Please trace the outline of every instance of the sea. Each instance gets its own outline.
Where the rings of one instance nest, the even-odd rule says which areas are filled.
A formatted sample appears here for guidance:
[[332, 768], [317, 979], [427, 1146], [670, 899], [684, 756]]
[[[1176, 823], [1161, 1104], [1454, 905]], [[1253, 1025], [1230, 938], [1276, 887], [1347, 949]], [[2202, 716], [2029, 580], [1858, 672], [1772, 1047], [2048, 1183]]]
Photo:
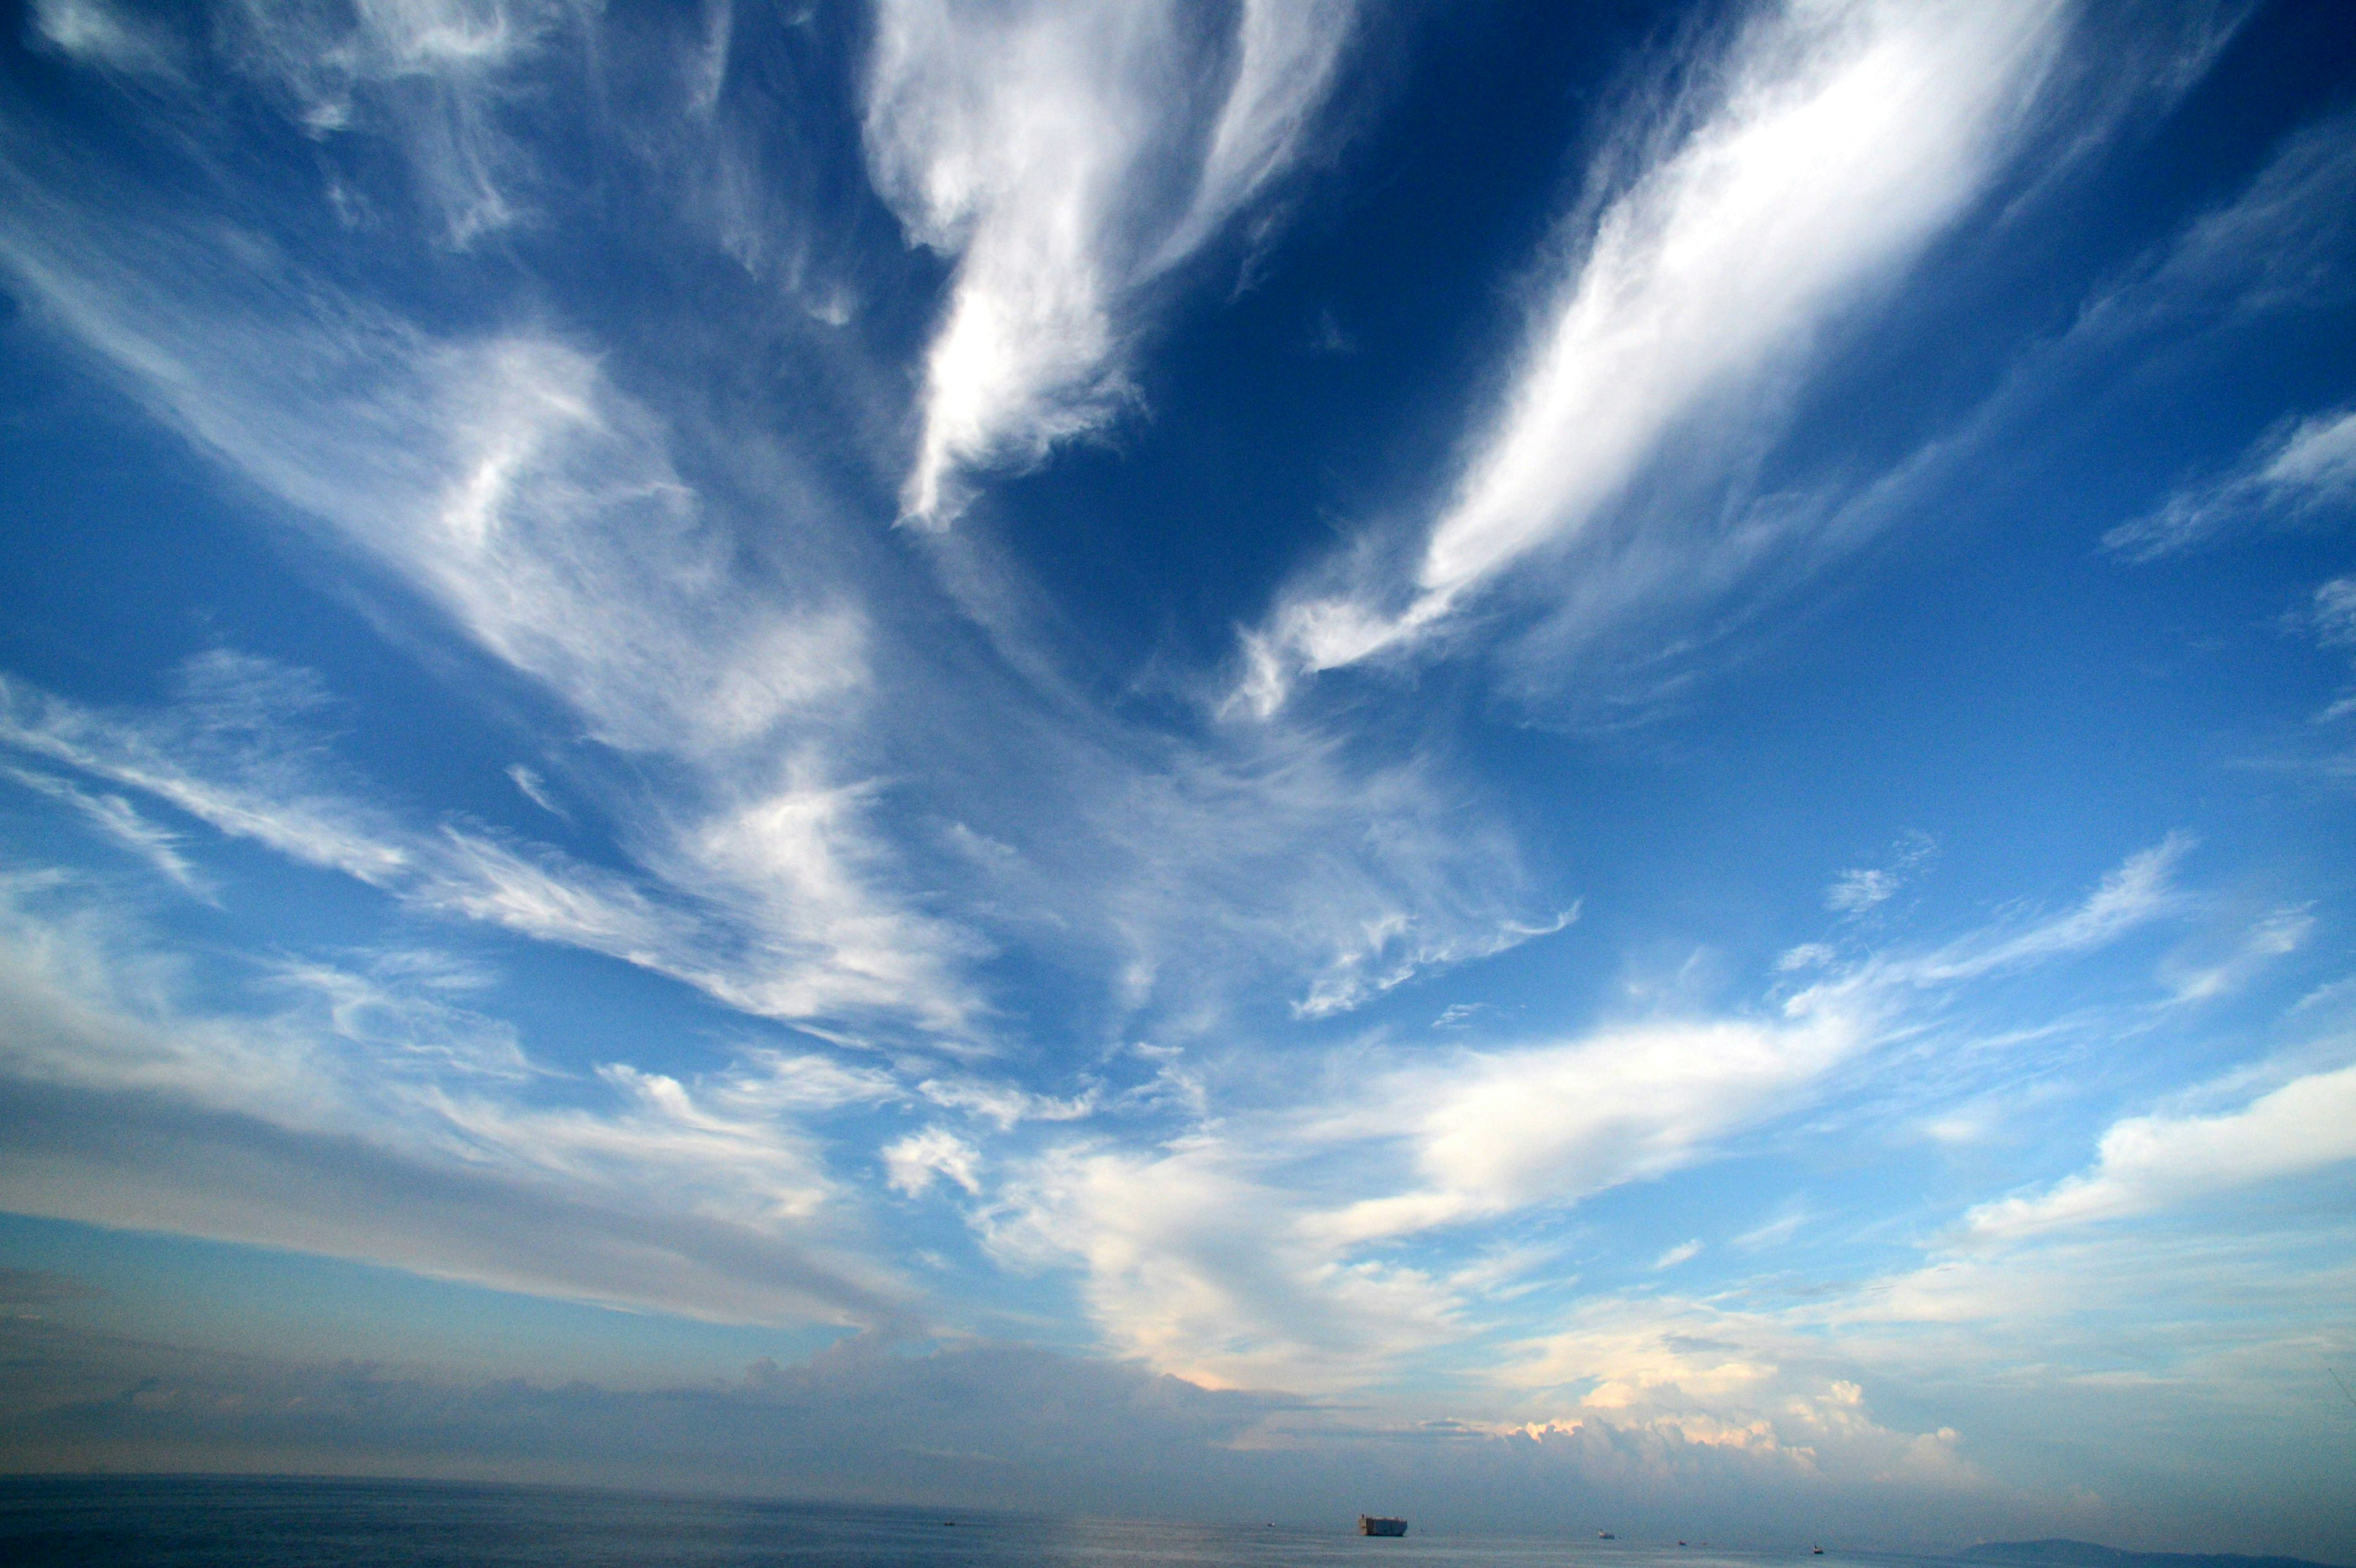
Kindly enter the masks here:
[[0, 1477], [0, 1563], [9, 1568], [1962, 1568], [1961, 1560], [1798, 1550], [1750, 1552], [1550, 1536], [1464, 1535], [1414, 1530], [1404, 1539], [1362, 1538], [1350, 1519], [1322, 1529], [963, 1513], [528, 1487], [397, 1481], [220, 1477]]

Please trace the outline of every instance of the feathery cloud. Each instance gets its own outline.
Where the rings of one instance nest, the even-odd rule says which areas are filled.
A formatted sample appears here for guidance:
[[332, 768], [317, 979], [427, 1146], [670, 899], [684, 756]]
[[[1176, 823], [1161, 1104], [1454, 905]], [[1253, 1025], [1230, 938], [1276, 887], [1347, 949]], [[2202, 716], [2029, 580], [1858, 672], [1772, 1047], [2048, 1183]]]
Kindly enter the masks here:
[[1205, 14], [1160, 0], [957, 6], [936, 0], [888, 0], [881, 5], [866, 92], [865, 136], [875, 183], [915, 240], [956, 259], [948, 302], [927, 354], [916, 456], [902, 498], [905, 517], [943, 527], [962, 508], [972, 469], [1034, 463], [1057, 443], [1101, 426], [1133, 396], [1125, 363], [1156, 279], [1193, 253], [1295, 160], [1306, 123], [1325, 95], [1355, 13], [1355, 0], [1246, 0], [1230, 37], [1211, 36]]
[[1974, 1237], [2006, 1241], [2042, 1232], [2120, 1219], [2356, 1159], [2356, 1066], [2297, 1077], [2232, 1111], [2205, 1115], [2153, 1115], [2122, 1119], [2103, 1135], [2095, 1165], [2040, 1194], [2010, 1198], [1976, 1209], [1967, 1221]]
[[2147, 561], [2190, 550], [2247, 519], [2263, 517], [2295, 517], [2356, 505], [2356, 411], [2345, 410], [2284, 423], [2261, 439], [2227, 474], [2208, 483], [2172, 494], [2154, 514], [2113, 528], [2103, 537], [2105, 547], [2136, 561]]
[[1577, 543], [1685, 426], [1721, 397], [1804, 357], [1814, 336], [1873, 296], [1975, 198], [2001, 164], [2060, 43], [2068, 8], [2053, 0], [1905, 5], [1862, 3], [1781, 7], [1751, 23], [1672, 123], [1685, 124], [1602, 208], [1591, 237], [1535, 325], [1500, 411], [1474, 437], [1472, 456], [1404, 578], [1294, 595], [1248, 642], [1244, 700], [1262, 714], [1273, 710], [1296, 676], [1353, 664], [1426, 635], [1486, 583], [1536, 550]]

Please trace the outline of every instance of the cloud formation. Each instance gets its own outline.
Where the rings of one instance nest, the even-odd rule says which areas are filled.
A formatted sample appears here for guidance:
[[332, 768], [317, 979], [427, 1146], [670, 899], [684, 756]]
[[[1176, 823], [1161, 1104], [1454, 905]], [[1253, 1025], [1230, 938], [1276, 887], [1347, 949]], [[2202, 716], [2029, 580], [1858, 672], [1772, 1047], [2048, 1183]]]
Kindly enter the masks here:
[[[2164, 915], [2181, 901], [2169, 875], [2190, 844], [2174, 837], [2128, 858], [2077, 905], [2029, 921], [2003, 919], [1941, 943], [1843, 957], [1826, 947], [1808, 982], [1748, 1012], [1637, 1018], [1558, 1039], [1398, 1055], [1347, 1053], [1307, 1079], [1298, 1100], [1223, 1117], [1156, 1151], [1116, 1146], [1093, 1128], [1012, 1165], [976, 1220], [991, 1249], [1012, 1264], [1076, 1268], [1089, 1311], [1114, 1344], [1160, 1368], [1219, 1386], [1341, 1389], [1378, 1369], [1395, 1377], [1513, 1315], [1505, 1283], [1558, 1266], [1544, 1248], [1479, 1250], [1498, 1230], [1569, 1214], [1611, 1192], [1732, 1157], [1747, 1138], [1783, 1136], [1815, 1107], [1876, 1073], [1878, 1055], [1901, 1051], [1986, 982], [2094, 953]], [[1696, 1237], [1623, 1263], [1641, 1274], [1700, 1256], [1704, 1243]], [[1445, 1268], [1429, 1261], [1435, 1243], [1459, 1261]]]
[[2147, 1115], [2123, 1119], [2104, 1134], [2095, 1166], [2039, 1195], [2009, 1198], [1975, 1211], [1968, 1221], [1975, 1236], [2003, 1239], [2136, 1215], [2356, 1159], [2356, 1067], [2300, 1076], [2233, 1111], [2205, 1115]]
[[277, 965], [247, 1012], [209, 1009], [188, 999], [180, 965], [66, 881], [16, 877], [0, 914], [0, 984], [13, 1024], [0, 1056], [6, 1105], [5, 1183], [15, 1211], [316, 1251], [540, 1294], [738, 1321], [897, 1322], [907, 1296], [884, 1272], [833, 1250], [827, 1227], [842, 1193], [798, 1118], [904, 1098], [888, 1074], [814, 1057], [755, 1051], [696, 1083], [614, 1061], [578, 1086], [523, 1053], [511, 1028], [468, 1007], [469, 976], [424, 955], [389, 955], [362, 969], [315, 961]]
[[1472, 438], [1471, 458], [1402, 578], [1291, 598], [1248, 644], [1247, 701], [1259, 712], [1273, 710], [1294, 676], [1350, 665], [1428, 635], [1486, 583], [1535, 550], [1575, 545], [1710, 401], [1788, 365], [1836, 318], [1880, 288], [1981, 192], [2008, 150], [2061, 41], [2068, 9], [2051, 0], [1978, 5], [1867, 4], [1776, 7], [1744, 28], [1697, 90], [1671, 112], [1635, 175], [1605, 203], [1552, 299], [1540, 309], [1500, 410]]
[[2190, 550], [2247, 519], [2269, 517], [2292, 519], [2356, 505], [2356, 411], [2337, 411], [2286, 422], [2264, 437], [2223, 476], [2170, 496], [2154, 514], [2113, 528], [2103, 537], [2105, 547], [2134, 560], [2147, 561]]
[[948, 300], [926, 356], [916, 453], [902, 496], [903, 517], [926, 527], [947, 525], [965, 505], [972, 469], [1034, 464], [1055, 444], [1100, 427], [1136, 396], [1126, 364], [1153, 284], [1203, 245], [1293, 164], [1355, 24], [1355, 0], [1245, 0], [1229, 34], [1213, 31], [1209, 14], [1158, 0], [958, 6], [934, 0], [891, 0], [880, 7], [866, 90], [864, 135], [876, 185], [915, 240], [955, 260]]
[[[567, 1390], [523, 1349], [503, 1392], [444, 1368], [350, 1371], [41, 1330], [9, 1307], [204, 1335], [185, 1301], [89, 1307], [73, 1285], [0, 1277], [1, 1367], [75, 1463], [174, 1454], [385, 1465], [439, 1431], [453, 1471], [723, 1480], [1006, 1499], [1296, 1499], [1494, 1525], [1609, 1506], [1676, 1534], [1847, 1517], [1922, 1535], [2196, 1517], [2182, 1455], [2212, 1465], [2213, 1519], [2294, 1545], [2299, 1368], [2346, 1343], [2347, 912], [2332, 855], [2346, 795], [2243, 765], [2321, 705], [2356, 605], [2326, 528], [2211, 573], [2111, 571], [2259, 521], [2328, 520], [2348, 498], [2351, 123], [2322, 86], [2251, 64], [2308, 56], [2306, 12], [2182, 0], [1796, 0], [1660, 11], [1014, 0], [655, 9], [478, 0], [134, 10], [115, 0], [38, 0], [0, 76], [0, 326], [9, 351], [6, 493], [39, 522], [0, 551], [13, 616], [0, 682], [0, 1210], [105, 1257], [208, 1236], [225, 1273], [318, 1269], [368, 1297], [508, 1293], [486, 1318], [562, 1317], [628, 1364]], [[806, 1364], [702, 1381], [673, 1372], [840, 1337]], [[1073, 486], [992, 482], [1117, 431]], [[403, 1341], [475, 1354], [461, 1311]]]

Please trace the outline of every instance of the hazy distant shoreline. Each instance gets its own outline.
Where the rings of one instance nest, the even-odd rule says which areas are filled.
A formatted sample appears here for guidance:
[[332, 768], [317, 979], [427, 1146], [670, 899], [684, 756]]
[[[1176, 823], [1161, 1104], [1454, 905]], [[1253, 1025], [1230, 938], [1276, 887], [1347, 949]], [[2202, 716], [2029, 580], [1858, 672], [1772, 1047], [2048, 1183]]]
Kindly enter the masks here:
[[2027, 1541], [1989, 1542], [1970, 1547], [1960, 1554], [1965, 1558], [2003, 1563], [2040, 1565], [2044, 1568], [2336, 1568], [2307, 1559], [2229, 1553], [2189, 1553], [2127, 1551], [2074, 1540], [2052, 1539]]

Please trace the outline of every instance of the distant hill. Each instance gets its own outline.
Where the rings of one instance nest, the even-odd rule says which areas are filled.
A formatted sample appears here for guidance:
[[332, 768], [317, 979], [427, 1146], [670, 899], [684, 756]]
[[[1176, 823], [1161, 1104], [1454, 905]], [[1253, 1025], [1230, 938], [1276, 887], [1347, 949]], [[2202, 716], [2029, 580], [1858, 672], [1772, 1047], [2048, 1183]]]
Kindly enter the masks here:
[[2130, 1552], [2073, 1540], [2057, 1539], [2029, 1541], [1991, 1542], [1972, 1546], [1960, 1554], [1965, 1558], [2035, 1568], [2333, 1568], [2329, 1565], [2288, 1557]]

